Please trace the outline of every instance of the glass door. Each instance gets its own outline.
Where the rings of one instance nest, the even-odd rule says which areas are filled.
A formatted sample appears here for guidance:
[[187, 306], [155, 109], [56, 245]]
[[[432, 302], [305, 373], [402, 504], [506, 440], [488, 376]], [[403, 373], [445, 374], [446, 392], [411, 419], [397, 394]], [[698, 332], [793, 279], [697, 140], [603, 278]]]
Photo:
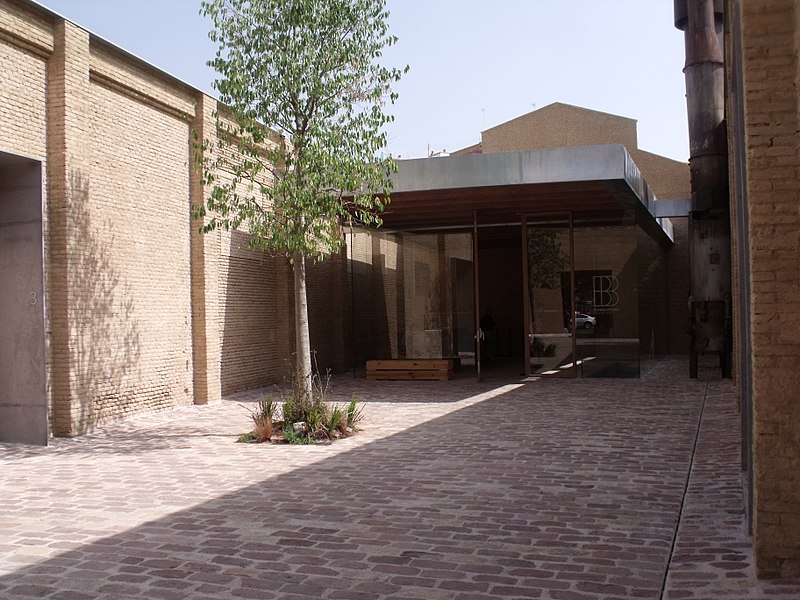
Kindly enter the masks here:
[[575, 314], [572, 219], [570, 214], [535, 215], [523, 220], [522, 231], [525, 275], [524, 280], [524, 307], [528, 341], [525, 349], [526, 374], [545, 377], [576, 377], [574, 324]]

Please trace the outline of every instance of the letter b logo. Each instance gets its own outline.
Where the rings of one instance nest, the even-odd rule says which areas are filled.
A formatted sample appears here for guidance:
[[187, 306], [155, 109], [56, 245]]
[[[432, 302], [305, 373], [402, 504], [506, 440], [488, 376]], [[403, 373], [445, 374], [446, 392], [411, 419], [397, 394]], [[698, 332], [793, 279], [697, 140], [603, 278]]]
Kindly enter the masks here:
[[603, 276], [593, 276], [593, 303], [595, 307], [602, 308], [615, 307], [619, 302], [619, 295], [617, 291], [619, 284], [618, 279], [612, 275], [607, 275]]

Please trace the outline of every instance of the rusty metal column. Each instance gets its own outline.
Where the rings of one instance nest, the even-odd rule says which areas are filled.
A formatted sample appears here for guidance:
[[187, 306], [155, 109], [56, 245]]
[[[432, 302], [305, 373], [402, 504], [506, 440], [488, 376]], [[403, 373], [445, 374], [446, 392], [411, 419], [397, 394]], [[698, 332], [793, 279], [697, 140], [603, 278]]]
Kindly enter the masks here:
[[479, 384], [482, 380], [482, 366], [481, 362], [482, 342], [483, 333], [481, 329], [480, 322], [481, 315], [480, 310], [480, 293], [479, 270], [478, 231], [477, 209], [473, 213], [473, 267], [474, 289], [474, 312], [475, 334], [475, 350], [476, 380]]
[[521, 219], [522, 268], [523, 296], [523, 317], [524, 325], [523, 329], [524, 341], [524, 374], [527, 378], [531, 376], [530, 357], [530, 347], [531, 335], [530, 322], [531, 318], [530, 295], [530, 275], [527, 230], [527, 218], [523, 215]]
[[727, 135], [724, 117], [725, 93], [723, 37], [723, 0], [674, 0], [675, 26], [684, 31], [686, 51], [685, 77], [689, 128], [692, 205], [689, 223], [690, 266], [689, 329], [691, 337], [690, 356], [690, 376], [697, 377], [698, 355], [706, 353], [718, 353], [723, 377], [731, 377], [732, 322], [731, 316], [731, 242], [727, 158]]

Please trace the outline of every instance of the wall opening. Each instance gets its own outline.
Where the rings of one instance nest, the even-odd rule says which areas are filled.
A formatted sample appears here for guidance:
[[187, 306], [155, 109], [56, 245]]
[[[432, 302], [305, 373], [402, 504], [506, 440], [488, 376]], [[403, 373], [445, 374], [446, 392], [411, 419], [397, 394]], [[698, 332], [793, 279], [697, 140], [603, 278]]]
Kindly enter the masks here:
[[42, 170], [40, 162], [0, 152], [0, 385], [0, 442], [10, 442], [46, 445], [49, 437], [46, 390], [43, 276], [42, 197]]

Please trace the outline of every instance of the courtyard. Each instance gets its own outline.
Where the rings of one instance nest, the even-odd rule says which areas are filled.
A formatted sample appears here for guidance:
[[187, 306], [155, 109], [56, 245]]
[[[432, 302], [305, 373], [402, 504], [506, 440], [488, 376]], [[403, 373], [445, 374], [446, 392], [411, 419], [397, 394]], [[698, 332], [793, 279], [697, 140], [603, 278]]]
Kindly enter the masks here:
[[648, 366], [641, 379], [523, 380], [510, 373], [488, 373], [482, 384], [465, 375], [448, 382], [375, 382], [340, 374], [331, 381], [334, 398], [344, 403], [355, 395], [365, 406], [361, 432], [328, 446], [283, 446], [234, 443], [237, 435], [250, 428], [247, 406], [260, 398], [258, 390], [234, 395], [216, 403], [142, 415], [114, 423], [81, 437], [52, 439], [49, 448], [0, 444], [0, 599], [86, 600], [279, 598], [469, 600], [507, 598], [593, 599], [628, 598], [800, 598], [800, 581], [756, 581], [743, 506], [739, 441], [740, 424], [732, 383], [707, 366], [697, 381], [688, 378], [686, 360], [665, 359]]

